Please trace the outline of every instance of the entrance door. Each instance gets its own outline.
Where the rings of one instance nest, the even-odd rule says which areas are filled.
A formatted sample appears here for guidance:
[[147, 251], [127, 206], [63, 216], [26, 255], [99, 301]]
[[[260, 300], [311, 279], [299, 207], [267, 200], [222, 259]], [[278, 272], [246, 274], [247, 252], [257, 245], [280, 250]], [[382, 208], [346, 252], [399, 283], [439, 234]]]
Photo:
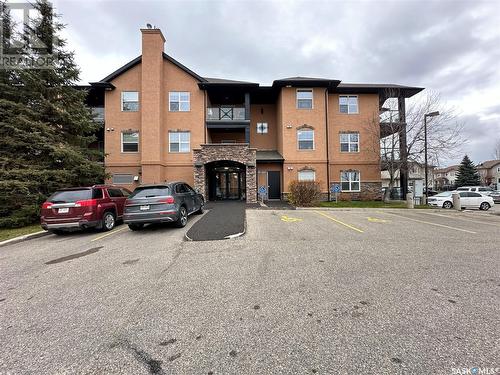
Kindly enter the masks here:
[[268, 199], [281, 199], [280, 173], [280, 171], [268, 171]]
[[216, 172], [216, 179], [217, 183], [216, 188], [216, 198], [224, 200], [225, 199], [236, 200], [241, 198], [241, 189], [240, 185], [241, 177], [241, 172], [227, 172]]

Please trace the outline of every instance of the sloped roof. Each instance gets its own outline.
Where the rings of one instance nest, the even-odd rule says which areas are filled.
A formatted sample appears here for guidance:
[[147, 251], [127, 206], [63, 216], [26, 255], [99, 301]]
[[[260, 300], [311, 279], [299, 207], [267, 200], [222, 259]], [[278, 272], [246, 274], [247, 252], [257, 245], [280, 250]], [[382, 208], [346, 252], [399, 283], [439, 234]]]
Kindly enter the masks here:
[[[103, 86], [106, 84], [111, 84], [111, 81], [135, 66], [142, 62], [142, 55], [140, 55], [107, 76], [101, 80], [97, 82], [91, 83], [91, 85], [98, 86]], [[206, 82], [206, 79], [200, 76], [170, 56], [163, 52], [163, 58], [168, 61], [172, 63], [185, 72], [200, 82]], [[112, 85], [109, 86], [112, 87]]]
[[259, 84], [254, 82], [244, 81], [233, 80], [218, 78], [214, 78], [204, 77], [207, 83], [211, 83], [230, 84]]
[[477, 165], [479, 166], [476, 167], [483, 169], [489, 169], [499, 164], [500, 164], [500, 160], [487, 160], [489, 161], [485, 161]]
[[284, 160], [283, 156], [276, 150], [257, 150], [256, 153], [256, 160], [262, 162], [266, 161], [267, 162], [273, 162], [271, 161], [279, 162], [283, 162]]

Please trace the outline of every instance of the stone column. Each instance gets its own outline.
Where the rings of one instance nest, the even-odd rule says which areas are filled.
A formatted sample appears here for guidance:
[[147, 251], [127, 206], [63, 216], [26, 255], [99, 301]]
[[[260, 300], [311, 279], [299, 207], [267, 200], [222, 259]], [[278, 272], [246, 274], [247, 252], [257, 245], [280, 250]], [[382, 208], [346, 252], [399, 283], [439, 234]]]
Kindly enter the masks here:
[[246, 199], [247, 203], [257, 203], [257, 199], [256, 178], [256, 170], [255, 163], [252, 167], [252, 165], [247, 165], [246, 168]]

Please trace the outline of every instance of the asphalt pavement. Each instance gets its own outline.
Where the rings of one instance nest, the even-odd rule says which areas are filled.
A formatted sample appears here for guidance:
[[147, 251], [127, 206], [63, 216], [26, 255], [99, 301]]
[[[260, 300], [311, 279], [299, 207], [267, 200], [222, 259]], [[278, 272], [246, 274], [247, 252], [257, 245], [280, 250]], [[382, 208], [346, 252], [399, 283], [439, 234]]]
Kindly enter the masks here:
[[59, 237], [53, 235], [0, 248], [0, 374], [67, 373], [104, 374], [407, 374], [453, 374], [454, 368], [499, 368], [500, 312], [500, 217], [488, 214], [434, 210], [372, 210], [343, 211], [309, 210], [246, 210], [247, 230], [244, 236], [226, 241], [185, 241], [184, 236], [194, 222], [205, 217], [191, 216], [187, 228], [177, 229], [167, 225], [151, 227], [137, 233], [121, 225], [109, 233], [71, 234]]

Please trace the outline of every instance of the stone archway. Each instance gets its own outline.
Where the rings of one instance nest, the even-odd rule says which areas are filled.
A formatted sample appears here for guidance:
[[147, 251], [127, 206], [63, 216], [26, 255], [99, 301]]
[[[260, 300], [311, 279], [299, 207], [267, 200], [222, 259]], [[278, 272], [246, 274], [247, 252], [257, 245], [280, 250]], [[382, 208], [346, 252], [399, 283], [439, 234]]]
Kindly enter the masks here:
[[248, 144], [203, 144], [200, 149], [193, 149], [194, 159], [194, 175], [195, 189], [204, 195], [205, 201], [209, 198], [206, 164], [220, 161], [227, 161], [239, 163], [245, 166], [246, 170], [246, 203], [257, 203], [256, 178], [256, 149], [250, 148]]

